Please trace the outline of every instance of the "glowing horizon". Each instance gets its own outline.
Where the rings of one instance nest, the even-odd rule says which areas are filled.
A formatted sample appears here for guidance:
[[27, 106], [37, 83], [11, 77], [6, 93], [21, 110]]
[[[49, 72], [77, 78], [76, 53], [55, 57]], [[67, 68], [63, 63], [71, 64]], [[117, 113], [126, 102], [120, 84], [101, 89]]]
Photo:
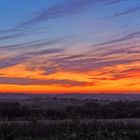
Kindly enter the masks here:
[[140, 93], [140, 11], [140, 1], [138, 0], [133, 1], [113, 0], [63, 0], [58, 1], [54, 0], [49, 1], [43, 0], [30, 0], [30, 2], [14, 0], [12, 3], [8, 4], [8, 0], [2, 0], [0, 3], [0, 15], [1, 19], [0, 32], [0, 93], [6, 92], [9, 93], [87, 93]]

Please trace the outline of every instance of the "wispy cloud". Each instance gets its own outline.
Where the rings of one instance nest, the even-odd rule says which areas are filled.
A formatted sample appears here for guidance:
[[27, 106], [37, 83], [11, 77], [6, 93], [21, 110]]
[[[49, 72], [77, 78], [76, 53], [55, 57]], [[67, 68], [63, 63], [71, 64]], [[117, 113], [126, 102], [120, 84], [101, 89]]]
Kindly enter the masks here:
[[33, 35], [35, 33], [31, 33], [34, 26], [32, 25], [37, 25], [41, 23], [46, 22], [50, 20], [54, 20], [55, 19], [64, 17], [77, 14], [82, 12], [85, 11], [86, 11], [90, 8], [88, 7], [95, 8], [93, 7], [100, 3], [109, 4], [115, 4], [121, 1], [119, 0], [73, 0], [75, 1], [67, 0], [63, 0], [63, 1], [53, 5], [48, 8], [42, 9], [38, 12], [34, 12], [32, 17], [31, 15], [29, 18], [30, 19], [23, 19], [23, 21], [17, 24], [15, 27], [7, 29], [1, 29], [0, 32], [0, 40], [11, 39], [19, 37], [23, 35], [25, 31], [32, 34], [29, 35]]
[[66, 0], [62, 2], [52, 6], [49, 8], [42, 10], [39, 12], [34, 13], [34, 16], [30, 19], [20, 24], [19, 27], [21, 27], [33, 25], [37, 24], [41, 22], [43, 22], [57, 18], [60, 18], [65, 16], [72, 15], [78, 13], [79, 13], [85, 10], [85, 8], [87, 8], [93, 4], [98, 3], [96, 2], [100, 2], [100, 0], [96, 1], [98, 0], [78, 0], [70, 1]]
[[[2, 38], [0, 39], [7, 39], [15, 37], [18, 37], [18, 35], [16, 35], [20, 33], [23, 34], [22, 32], [26, 30], [26, 31], [31, 29], [32, 27], [33, 29], [33, 25], [37, 25], [42, 22], [47, 22], [45, 21], [51, 20], [56, 18], [60, 18], [65, 16], [72, 15], [78, 13], [79, 13], [85, 10], [85, 8], [89, 8], [87, 7], [92, 5], [90, 4], [94, 4], [99, 1], [95, 0], [78, 0], [70, 1], [64, 0], [63, 2], [55, 4], [50, 7], [46, 9], [40, 10], [40, 12], [34, 12], [33, 16], [32, 16], [28, 19], [22, 20], [24, 21], [20, 23], [15, 27], [7, 29], [0, 30], [0, 35], [4, 35], [0, 37]], [[6, 35], [10, 33], [12, 35]]]
[[137, 32], [132, 32], [122, 36], [122, 37], [117, 38], [104, 42], [96, 44], [94, 45], [97, 46], [110, 45], [115, 43], [119, 43], [125, 41], [129, 41], [127, 40], [133, 39], [139, 37], [140, 33], [140, 31], [135, 31]]
[[71, 80], [65, 79], [60, 80], [56, 79], [52, 79], [44, 80], [40, 79], [24, 78], [14, 78], [0, 77], [0, 84], [5, 84], [20, 85], [55, 85], [65, 87], [65, 86], [68, 87], [79, 86], [83, 86], [87, 84], [86, 82], [78, 81]]
[[32, 28], [28, 29], [18, 28], [20, 29], [16, 28], [12, 28], [14, 29], [6, 29], [6, 31], [4, 30], [0, 32], [0, 41], [5, 41], [14, 40], [18, 38], [23, 38], [29, 36], [33, 36], [37, 34], [42, 34], [45, 32], [40, 29], [36, 30]]
[[121, 12], [116, 13], [110, 16], [108, 16], [102, 19], [109, 18], [115, 18], [127, 15], [133, 14], [137, 12], [140, 12], [140, 6], [136, 7], [133, 7], [125, 10]]
[[22, 54], [20, 53], [16, 55], [10, 57], [6, 57], [5, 59], [0, 61], [0, 68], [3, 68], [13, 66], [19, 64], [25, 63], [26, 61], [30, 61], [31, 59], [36, 58], [43, 55], [55, 54], [60, 53], [64, 51], [64, 49], [58, 48], [60, 49], [56, 48], [53, 48], [51, 49], [42, 50], [38, 51], [34, 51], [26, 52]]
[[62, 38], [56, 38], [47, 40], [47, 39], [36, 40], [34, 41], [29, 41], [21, 43], [14, 44], [4, 45], [0, 45], [0, 51], [4, 51], [17, 50], [26, 50], [30, 48], [32, 51], [32, 49], [36, 49], [37, 48], [38, 50], [42, 48], [48, 48], [52, 46], [53, 45], [58, 44], [65, 41], [65, 40], [69, 39], [69, 37], [66, 37]]
[[0, 41], [2, 41], [12, 39], [19, 37], [20, 33], [13, 33], [15, 34], [4, 35], [0, 36]]
[[[53, 57], [47, 58], [47, 60], [45, 58], [43, 59], [38, 59], [38, 61], [30, 61], [27, 66], [30, 69], [39, 69], [43, 70], [45, 75], [56, 73], [60, 71], [67, 71], [72, 72], [83, 73], [87, 72], [92, 71], [106, 67], [107, 67], [124, 64], [122, 65], [125, 65], [131, 63], [140, 61], [140, 58], [138, 57], [140, 53], [140, 50], [131, 50], [127, 51], [127, 49], [112, 49], [108, 51], [106, 51], [106, 50], [102, 52], [102, 51], [96, 53], [90, 54], [84, 53], [86, 54], [76, 55], [66, 55], [68, 56], [54, 55]], [[49, 63], [45, 63], [46, 61]], [[123, 57], [124, 56], [126, 57]], [[132, 56], [134, 57], [131, 57]]]

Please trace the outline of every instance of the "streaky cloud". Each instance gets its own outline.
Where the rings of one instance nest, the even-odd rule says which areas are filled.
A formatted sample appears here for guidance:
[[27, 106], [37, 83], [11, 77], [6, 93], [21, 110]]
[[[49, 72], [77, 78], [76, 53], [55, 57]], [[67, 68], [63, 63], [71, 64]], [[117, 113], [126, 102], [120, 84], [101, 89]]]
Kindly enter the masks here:
[[0, 31], [0, 35], [4, 35], [9, 34], [9, 33], [14, 35], [15, 34], [26, 30], [26, 31], [31, 29], [32, 27], [33, 29], [33, 25], [37, 25], [42, 22], [45, 22], [49, 20], [53, 20], [57, 18], [61, 18], [66, 16], [73, 15], [79, 13], [80, 13], [89, 9], [89, 7], [92, 7], [92, 9], [94, 5], [101, 3], [111, 4], [115, 4], [121, 1], [119, 0], [76, 0], [72, 1], [65, 0], [63, 1], [53, 5], [48, 8], [42, 9], [38, 12], [34, 12], [32, 16], [28, 19], [23, 20], [23, 21], [15, 26], [15, 27], [7, 29], [1, 29]]
[[32, 18], [24, 22], [19, 25], [20, 29], [22, 27], [38, 24], [38, 23], [50, 20], [57, 18], [58, 18], [66, 16], [71, 15], [82, 12], [84, 9], [85, 8], [91, 5], [92, 4], [94, 4], [98, 2], [101, 2], [101, 0], [78, 0], [70, 1], [66, 0], [61, 3], [56, 4], [51, 7], [47, 9], [41, 10], [40, 12], [36, 12], [34, 15], [34, 17], [30, 17]]
[[31, 59], [35, 58], [40, 55], [47, 55], [52, 54], [59, 53], [64, 51], [64, 49], [58, 48], [51, 48], [53, 49], [49, 49], [37, 51], [26, 52], [22, 54], [20, 53], [16, 55], [10, 57], [6, 57], [4, 60], [0, 61], [0, 68], [4, 68], [12, 66], [19, 64], [22, 64], [26, 62], [26, 61], [30, 61]]
[[136, 7], [134, 7], [130, 8], [118, 13], [114, 14], [110, 16], [105, 17], [102, 19], [111, 18], [115, 18], [123, 16], [132, 14], [140, 11], [140, 6]]
[[0, 84], [5, 84], [20, 85], [56, 85], [64, 87], [62, 86], [66, 87], [64, 86], [68, 87], [73, 86], [71, 87], [76, 86], [83, 86], [87, 84], [86, 82], [72, 80], [64, 79], [59, 80], [57, 79], [49, 79], [45, 80], [41, 79], [25, 78], [14, 78], [4, 77], [0, 77]]
[[97, 46], [110, 45], [111, 44], [118, 43], [132, 39], [139, 37], [140, 33], [140, 31], [135, 31], [137, 32], [132, 32], [122, 36], [123, 37], [121, 37], [114, 39], [104, 42], [96, 44], [94, 45]]
[[4, 51], [8, 50], [6, 51], [10, 50], [8, 51], [12, 50], [16, 50], [29, 49], [27, 48], [33, 49], [46, 47], [46, 48], [51, 46], [52, 45], [57, 44], [64, 41], [64, 40], [68, 38], [66, 37], [62, 38], [60, 38], [50, 39], [51, 40], [44, 39], [32, 41], [20, 43], [17, 44], [3, 45], [0, 46], [0, 51], [3, 51], [6, 50]]
[[[103, 3], [110, 4], [115, 4], [119, 2], [119, 0], [77, 0], [71, 1], [65, 0], [61, 2], [59, 2], [57, 3], [49, 7], [50, 8], [41, 9], [40, 12], [34, 12], [33, 16], [30, 16], [29, 19], [26, 19], [17, 24], [15, 27], [7, 29], [1, 29], [0, 32], [0, 41], [11, 40], [23, 37], [29, 36], [33, 36], [36, 34], [42, 33], [44, 31], [37, 32], [35, 29], [43, 23], [48, 21], [51, 20], [77, 14], [88, 10], [90, 6], [92, 8], [96, 5], [100, 3], [103, 4]], [[38, 31], [40, 30], [42, 29], [38, 29]]]

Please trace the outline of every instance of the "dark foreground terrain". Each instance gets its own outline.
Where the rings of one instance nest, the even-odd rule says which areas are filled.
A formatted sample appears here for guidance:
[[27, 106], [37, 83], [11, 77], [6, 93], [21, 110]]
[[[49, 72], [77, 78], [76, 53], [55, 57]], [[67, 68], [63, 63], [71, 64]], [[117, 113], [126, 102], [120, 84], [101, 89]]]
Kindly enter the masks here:
[[140, 140], [140, 100], [105, 100], [90, 98], [84, 98], [80, 99], [72, 97], [67, 98], [63, 96], [62, 98], [56, 97], [50, 97], [44, 98], [38, 97], [22, 98], [19, 101], [19, 97], [15, 100], [9, 98], [1, 99], [0, 106], [0, 140]]
[[108, 123], [95, 121], [93, 122], [86, 122], [86, 121], [81, 123], [79, 120], [74, 120], [70, 122], [64, 121], [66, 122], [56, 123], [49, 123], [49, 124], [32, 121], [28, 123], [22, 123], [24, 124], [16, 123], [10, 124], [4, 123], [0, 125], [0, 139], [3, 140], [139, 140], [140, 138], [140, 125], [133, 124], [113, 123], [115, 122]]

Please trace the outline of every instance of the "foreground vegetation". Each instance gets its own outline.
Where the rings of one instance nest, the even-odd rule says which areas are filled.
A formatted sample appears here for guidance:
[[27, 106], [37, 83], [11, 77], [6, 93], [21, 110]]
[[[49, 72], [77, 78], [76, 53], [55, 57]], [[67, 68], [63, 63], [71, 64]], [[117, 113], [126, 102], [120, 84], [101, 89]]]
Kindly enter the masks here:
[[140, 138], [140, 125], [132, 125], [120, 123], [101, 123], [97, 121], [91, 122], [93, 123], [83, 122], [81, 123], [80, 121], [76, 120], [69, 122], [66, 121], [62, 123], [48, 123], [50, 124], [36, 122], [35, 120], [29, 123], [19, 124], [20, 123], [8, 124], [6, 123], [0, 124], [0, 139], [3, 140], [139, 140]]
[[[140, 118], [140, 102], [134, 101], [136, 102], [127, 102], [129, 101], [121, 102], [110, 102], [88, 101], [83, 103], [85, 104], [67, 106], [63, 108], [40, 108], [23, 104], [16, 102], [6, 102], [0, 103], [0, 140], [140, 140], [140, 123], [135, 122], [133, 123], [128, 123], [121, 121], [115, 121], [115, 119], [125, 118]], [[114, 119], [113, 121], [106, 121], [106, 120]]]
[[36, 108], [31, 106], [25, 105], [21, 105], [20, 103], [16, 102], [8, 102], [0, 103], [0, 120], [2, 120], [6, 118], [9, 120], [29, 120], [33, 118], [34, 117], [40, 119], [51, 120], [55, 120], [74, 119], [95, 119], [118, 118], [140, 118], [140, 102], [137, 101], [133, 102], [127, 102], [129, 101], [121, 102], [101, 102], [97, 101], [89, 102], [88, 101], [81, 105], [75, 105], [67, 106], [63, 108], [55, 109], [57, 108]]

